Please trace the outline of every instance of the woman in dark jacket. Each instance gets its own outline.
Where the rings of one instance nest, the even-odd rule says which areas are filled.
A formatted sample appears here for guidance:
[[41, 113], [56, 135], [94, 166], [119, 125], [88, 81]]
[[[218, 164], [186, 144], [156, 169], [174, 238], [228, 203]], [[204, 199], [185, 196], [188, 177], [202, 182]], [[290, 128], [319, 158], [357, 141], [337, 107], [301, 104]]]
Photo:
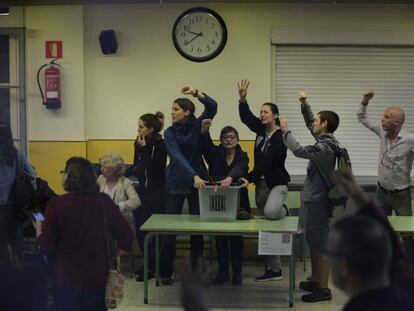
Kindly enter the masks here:
[[[187, 98], [179, 98], [174, 101], [171, 112], [173, 124], [164, 133], [166, 146], [170, 161], [166, 173], [166, 214], [180, 214], [183, 206], [184, 200], [187, 199], [190, 214], [199, 214], [198, 189], [204, 186], [204, 181], [207, 177], [207, 171], [204, 164], [200, 150], [199, 142], [201, 127], [201, 121], [208, 118], [210, 119], [214, 117], [217, 111], [217, 104], [213, 99], [190, 86], [187, 86], [182, 89], [182, 93], [186, 95], [191, 95], [197, 98], [205, 107], [205, 109], [198, 119], [194, 116], [195, 108], [194, 104]], [[173, 263], [175, 254], [175, 236], [168, 235], [163, 238], [161, 264], [161, 283], [169, 286], [172, 282]], [[195, 264], [198, 257], [202, 256], [203, 250], [203, 240], [202, 236], [191, 236], [191, 253], [193, 265]]]
[[[236, 182], [242, 177], [247, 175], [249, 159], [246, 152], [243, 151], [238, 143], [239, 135], [236, 129], [231, 126], [227, 126], [222, 129], [220, 135], [220, 145], [216, 146], [212, 141], [208, 131], [211, 124], [211, 120], [203, 120], [202, 133], [202, 150], [209, 167], [209, 175], [211, 179], [221, 184], [222, 189], [230, 186], [232, 182]], [[240, 285], [242, 281], [241, 277], [243, 250], [243, 238], [240, 236], [216, 236], [217, 259], [219, 266], [219, 272], [211, 283], [219, 285], [229, 280], [229, 246], [230, 248], [230, 259], [232, 266], [233, 275], [232, 280], [232, 285]], [[240, 210], [238, 215], [242, 215], [241, 210], [249, 218], [250, 209], [247, 188], [241, 188], [240, 199]]]
[[[254, 159], [254, 168], [245, 178], [250, 182], [254, 182], [256, 186], [255, 191], [256, 204], [260, 214], [269, 219], [280, 219], [287, 215], [287, 208], [284, 203], [287, 197], [288, 189], [287, 185], [290, 180], [290, 177], [285, 167], [285, 162], [287, 155], [287, 149], [283, 142], [282, 131], [279, 126], [278, 115], [279, 115], [278, 108], [274, 103], [266, 103], [262, 105], [259, 118], [252, 113], [249, 107], [246, 99], [249, 82], [243, 79], [238, 85], [239, 97], [239, 114], [242, 122], [257, 135], [255, 140]], [[282, 276], [279, 256], [267, 256], [265, 260], [265, 273], [257, 277], [255, 281], [260, 281], [281, 280]]]
[[[134, 163], [130, 170], [132, 174], [136, 176], [139, 182], [137, 190], [142, 203], [140, 207], [134, 211], [134, 216], [136, 228], [136, 236], [142, 253], [144, 249], [144, 241], [146, 233], [139, 228], [149, 219], [152, 214], [160, 214], [164, 213], [164, 199], [163, 195], [165, 186], [165, 173], [167, 153], [164, 141], [160, 132], [164, 125], [164, 116], [162, 112], [157, 112], [154, 114], [149, 113], [141, 116], [138, 122], [138, 135], [135, 141]], [[155, 244], [152, 240], [149, 246], [149, 266], [148, 279], [153, 278], [155, 269]], [[142, 282], [144, 278], [143, 267], [138, 271], [136, 281]]]
[[109, 254], [109, 244], [112, 237], [116, 241], [119, 249], [129, 250], [133, 240], [133, 233], [128, 223], [119, 209], [108, 195], [100, 192], [93, 167], [89, 161], [80, 157], [72, 157], [66, 163], [62, 179], [63, 188], [67, 193], [61, 196], [51, 199], [48, 206], [44, 223], [36, 222], [36, 228], [40, 250], [45, 253], [53, 255], [52, 279], [54, 290], [54, 299], [57, 310], [69, 310], [73, 311], [82, 310], [106, 310], [105, 301], [105, 288], [109, 269], [113, 264]]

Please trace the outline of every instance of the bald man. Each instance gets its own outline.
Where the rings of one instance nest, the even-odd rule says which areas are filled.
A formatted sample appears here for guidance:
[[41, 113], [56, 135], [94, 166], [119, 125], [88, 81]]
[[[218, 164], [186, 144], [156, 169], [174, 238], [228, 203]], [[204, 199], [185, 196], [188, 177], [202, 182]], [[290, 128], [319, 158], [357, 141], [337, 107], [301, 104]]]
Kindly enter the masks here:
[[395, 107], [390, 107], [385, 110], [381, 121], [375, 121], [368, 119], [366, 111], [370, 101], [374, 96], [374, 92], [368, 90], [364, 95], [357, 114], [359, 122], [379, 136], [381, 142], [378, 167], [378, 183], [376, 195], [379, 204], [385, 211], [387, 215], [391, 215], [394, 209], [396, 215], [412, 216], [410, 190], [410, 177], [414, 156], [414, 135], [407, 132], [401, 129], [405, 120], [405, 113], [401, 108]]

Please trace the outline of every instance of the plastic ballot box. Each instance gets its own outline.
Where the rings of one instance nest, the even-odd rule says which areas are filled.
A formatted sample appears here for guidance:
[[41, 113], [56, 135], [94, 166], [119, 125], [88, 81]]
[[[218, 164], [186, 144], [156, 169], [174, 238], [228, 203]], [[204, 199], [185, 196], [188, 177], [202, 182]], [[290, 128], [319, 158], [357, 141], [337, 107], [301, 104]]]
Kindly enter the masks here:
[[205, 187], [199, 189], [199, 196], [200, 218], [201, 221], [235, 221], [240, 202], [240, 189], [245, 185], [233, 185], [225, 189], [221, 188], [219, 184], [215, 184], [207, 183]]

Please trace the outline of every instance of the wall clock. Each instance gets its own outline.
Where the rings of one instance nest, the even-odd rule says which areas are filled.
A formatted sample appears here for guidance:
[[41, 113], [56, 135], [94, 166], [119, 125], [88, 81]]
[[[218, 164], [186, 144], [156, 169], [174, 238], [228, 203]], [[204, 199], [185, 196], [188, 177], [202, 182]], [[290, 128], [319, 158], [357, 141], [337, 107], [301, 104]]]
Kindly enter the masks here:
[[183, 12], [176, 20], [173, 27], [172, 36], [175, 47], [182, 56], [192, 61], [199, 62], [209, 61], [219, 55], [226, 45], [227, 37], [227, 31], [226, 26], [222, 18], [217, 13], [210, 9], [202, 7], [196, 7]]

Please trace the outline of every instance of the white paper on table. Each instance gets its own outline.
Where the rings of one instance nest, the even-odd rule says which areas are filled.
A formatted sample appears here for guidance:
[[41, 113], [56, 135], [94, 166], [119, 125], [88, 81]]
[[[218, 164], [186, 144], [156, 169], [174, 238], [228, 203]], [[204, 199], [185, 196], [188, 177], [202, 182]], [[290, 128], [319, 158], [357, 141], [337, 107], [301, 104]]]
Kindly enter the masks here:
[[261, 231], [259, 231], [258, 251], [258, 255], [292, 255], [292, 241], [293, 237], [291, 233], [276, 233]]

